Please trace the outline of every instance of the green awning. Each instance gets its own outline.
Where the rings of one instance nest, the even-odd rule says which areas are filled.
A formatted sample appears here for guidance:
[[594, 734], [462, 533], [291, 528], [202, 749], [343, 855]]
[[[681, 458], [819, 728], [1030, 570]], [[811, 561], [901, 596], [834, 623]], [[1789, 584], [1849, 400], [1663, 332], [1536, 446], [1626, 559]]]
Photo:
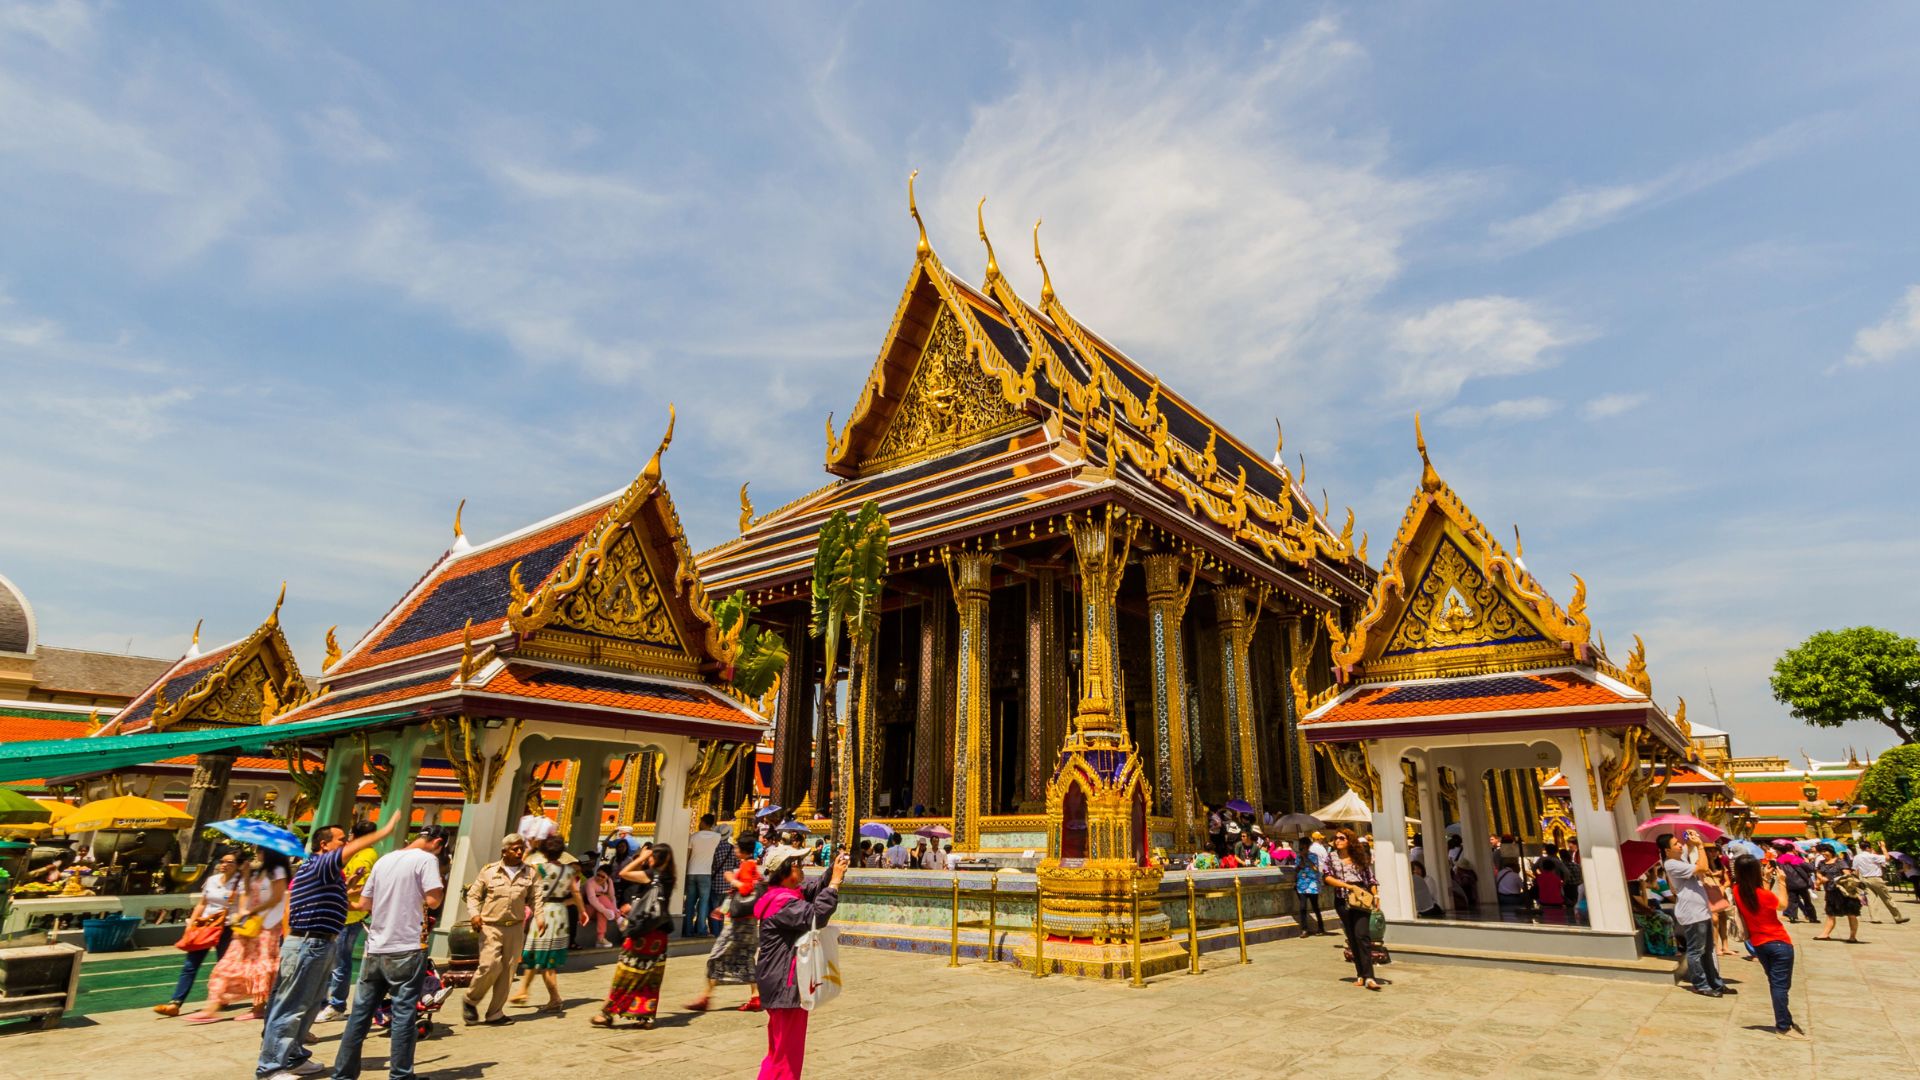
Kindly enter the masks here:
[[278, 744], [357, 731], [411, 715], [405, 711], [379, 715], [327, 718], [286, 724], [111, 736], [28, 741], [0, 744], [0, 782], [81, 774], [95, 774], [141, 764], [204, 753], [257, 751]]

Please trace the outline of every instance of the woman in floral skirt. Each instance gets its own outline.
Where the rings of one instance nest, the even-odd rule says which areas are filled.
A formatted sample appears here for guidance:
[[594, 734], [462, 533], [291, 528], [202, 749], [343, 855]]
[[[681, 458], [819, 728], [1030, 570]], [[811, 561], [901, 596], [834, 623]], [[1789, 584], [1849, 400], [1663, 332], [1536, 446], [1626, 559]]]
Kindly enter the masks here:
[[510, 1000], [516, 1004], [526, 1004], [536, 973], [541, 977], [549, 999], [537, 1011], [557, 1013], [563, 1010], [557, 982], [557, 971], [566, 964], [572, 929], [568, 909], [580, 909], [582, 905], [578, 863], [565, 851], [565, 841], [556, 835], [544, 838], [540, 843], [540, 861], [529, 859], [528, 864], [535, 875], [533, 894], [535, 908], [532, 932], [524, 943], [522, 956], [523, 978], [518, 993]]
[[656, 844], [635, 857], [619, 872], [622, 880], [642, 886], [642, 891], [633, 903], [637, 907], [647, 907], [650, 895], [659, 897], [662, 917], [653, 919], [637, 918], [631, 913], [623, 930], [623, 945], [607, 1000], [600, 1013], [590, 1021], [594, 1026], [611, 1027], [620, 1016], [634, 1017], [642, 1028], [652, 1028], [657, 1015], [660, 990], [663, 981], [671, 919], [663, 916], [677, 881], [672, 847], [665, 844]]
[[188, 1022], [207, 1023], [223, 1019], [219, 1010], [237, 1001], [250, 1000], [253, 1008], [239, 1019], [262, 1019], [278, 966], [289, 862], [286, 856], [263, 850], [256, 855], [236, 885], [233, 895], [232, 941], [209, 976], [207, 1001]]

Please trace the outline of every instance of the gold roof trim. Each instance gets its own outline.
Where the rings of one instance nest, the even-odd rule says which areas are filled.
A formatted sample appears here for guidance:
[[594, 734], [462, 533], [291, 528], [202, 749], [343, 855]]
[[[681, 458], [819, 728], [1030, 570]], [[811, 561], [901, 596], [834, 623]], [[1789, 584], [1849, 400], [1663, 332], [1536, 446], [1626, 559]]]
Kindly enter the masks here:
[[[154, 731], [162, 731], [189, 718], [194, 710], [229, 684], [247, 663], [257, 656], [269, 653], [281, 667], [281, 699], [305, 691], [305, 682], [295, 657], [280, 628], [279, 613], [285, 597], [286, 587], [284, 581], [270, 616], [246, 638], [230, 648], [224, 658], [177, 700], [168, 700], [163, 690], [172, 673], [171, 669], [162, 675], [154, 690], [154, 706], [146, 721]], [[213, 718], [227, 722], [259, 722], [259, 716], [248, 714]], [[274, 681], [270, 673], [267, 680], [267, 690], [272, 693]]]

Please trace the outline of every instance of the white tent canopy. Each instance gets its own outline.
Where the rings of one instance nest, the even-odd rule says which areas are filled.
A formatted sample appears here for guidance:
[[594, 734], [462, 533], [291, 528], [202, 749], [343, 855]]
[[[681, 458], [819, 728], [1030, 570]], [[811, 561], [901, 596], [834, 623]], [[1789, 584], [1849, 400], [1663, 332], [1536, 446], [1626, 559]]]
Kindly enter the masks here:
[[1324, 822], [1359, 823], [1370, 823], [1372, 819], [1372, 812], [1365, 802], [1349, 788], [1341, 796], [1325, 806], [1313, 812], [1312, 816]]

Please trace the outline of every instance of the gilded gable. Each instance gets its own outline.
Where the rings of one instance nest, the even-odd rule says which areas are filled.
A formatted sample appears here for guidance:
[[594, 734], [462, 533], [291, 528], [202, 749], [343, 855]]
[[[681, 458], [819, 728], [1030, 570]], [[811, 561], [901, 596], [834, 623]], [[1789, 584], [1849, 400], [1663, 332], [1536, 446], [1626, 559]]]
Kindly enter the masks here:
[[966, 333], [951, 308], [943, 303], [908, 385], [878, 445], [862, 464], [861, 474], [869, 474], [912, 461], [928, 458], [1015, 430], [1032, 422], [1028, 414], [1007, 402], [997, 381], [968, 355]]
[[684, 651], [684, 645], [670, 614], [658, 580], [645, 557], [634, 530], [626, 528], [613, 540], [604, 558], [581, 587], [561, 599], [551, 625], [634, 643]]
[[1389, 658], [1439, 650], [1455, 650], [1469, 647], [1535, 643], [1547, 640], [1541, 630], [1490, 581], [1450, 536], [1442, 536], [1417, 580], [1399, 620], [1388, 637], [1381, 656]]

